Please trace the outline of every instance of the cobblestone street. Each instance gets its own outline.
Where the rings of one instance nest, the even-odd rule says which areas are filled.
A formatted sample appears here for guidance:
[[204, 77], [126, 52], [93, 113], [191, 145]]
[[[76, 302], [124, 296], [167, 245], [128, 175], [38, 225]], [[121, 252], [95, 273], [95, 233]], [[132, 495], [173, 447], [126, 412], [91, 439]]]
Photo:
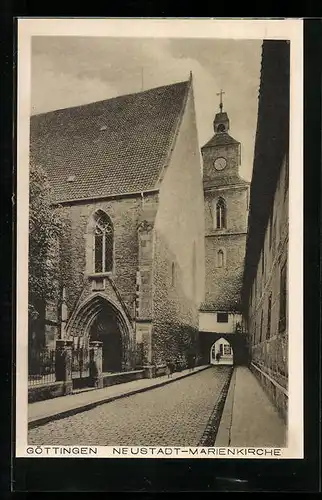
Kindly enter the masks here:
[[109, 446], [120, 445], [175, 446], [197, 446], [203, 435], [218, 399], [219, 395], [228, 379], [231, 371], [231, 367], [217, 366], [178, 380], [164, 386], [101, 405], [96, 408], [31, 429], [28, 434], [28, 443], [36, 445], [86, 445]]

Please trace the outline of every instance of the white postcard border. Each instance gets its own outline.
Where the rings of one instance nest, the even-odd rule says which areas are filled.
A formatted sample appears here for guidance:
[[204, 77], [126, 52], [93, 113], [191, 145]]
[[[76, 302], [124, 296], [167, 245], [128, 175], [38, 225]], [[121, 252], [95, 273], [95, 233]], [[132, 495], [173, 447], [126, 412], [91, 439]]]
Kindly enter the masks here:
[[[264, 450], [281, 450], [274, 458], [304, 458], [303, 425], [303, 212], [303, 19], [265, 20], [235, 19], [231, 20], [191, 19], [34, 19], [23, 18], [18, 20], [17, 131], [17, 234], [16, 343], [16, 457], [35, 457], [62, 458], [86, 456], [96, 458], [108, 457], [135, 458], [170, 458], [164, 453], [155, 454], [151, 449], [172, 448], [171, 458], [272, 458], [269, 452], [262, 455], [227, 453], [228, 448], [210, 448], [226, 452], [210, 452], [208, 448], [199, 448], [209, 451], [188, 453], [186, 449], [195, 450], [195, 447], [144, 447], [140, 446], [122, 447], [55, 446], [41, 447], [27, 446], [28, 418], [28, 372], [27, 368], [28, 294], [28, 191], [30, 93], [31, 89], [31, 36], [81, 36], [187, 38], [260, 39], [289, 39], [291, 48], [291, 85], [289, 207], [289, 310], [289, 401], [288, 448], [264, 448]], [[55, 452], [54, 448], [74, 448], [74, 452]], [[95, 448], [97, 453], [83, 453], [77, 450]], [[128, 450], [120, 454], [113, 452], [113, 447]], [[131, 452], [130, 448], [142, 450], [139, 454]], [[259, 448], [242, 448], [242, 450], [256, 450]], [[142, 452], [143, 447], [149, 451]], [[177, 456], [175, 448], [179, 449]]]

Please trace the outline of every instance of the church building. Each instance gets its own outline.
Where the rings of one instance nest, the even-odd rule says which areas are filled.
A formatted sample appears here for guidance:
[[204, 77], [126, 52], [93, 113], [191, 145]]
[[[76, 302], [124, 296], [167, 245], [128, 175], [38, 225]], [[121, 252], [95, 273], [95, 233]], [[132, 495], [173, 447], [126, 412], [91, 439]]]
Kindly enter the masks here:
[[230, 121], [227, 112], [223, 111], [222, 92], [221, 90], [219, 112], [215, 116], [213, 124], [214, 136], [202, 147], [205, 232], [205, 246], [206, 272], [205, 299], [201, 307], [199, 324], [203, 361], [207, 363], [221, 363], [230, 364], [244, 361], [244, 338], [242, 334], [241, 293], [246, 241], [249, 198], [249, 182], [240, 177], [239, 170], [241, 163], [241, 144], [230, 135]]
[[[154, 374], [170, 359], [175, 363], [180, 356], [185, 367], [190, 354], [197, 354], [199, 309], [204, 296], [205, 266], [204, 243], [204, 202], [192, 80], [191, 75], [189, 80], [107, 100], [31, 116], [31, 159], [46, 171], [52, 187], [53, 203], [64, 207], [68, 222], [68, 236], [61, 243], [61, 261], [63, 269], [62, 302], [55, 315], [52, 311], [46, 326], [46, 344], [58, 338], [100, 340], [103, 344], [103, 372], [129, 371], [149, 366]], [[230, 225], [229, 200], [225, 194], [224, 200], [228, 203], [227, 222]], [[229, 247], [220, 243], [220, 247], [227, 253]]]

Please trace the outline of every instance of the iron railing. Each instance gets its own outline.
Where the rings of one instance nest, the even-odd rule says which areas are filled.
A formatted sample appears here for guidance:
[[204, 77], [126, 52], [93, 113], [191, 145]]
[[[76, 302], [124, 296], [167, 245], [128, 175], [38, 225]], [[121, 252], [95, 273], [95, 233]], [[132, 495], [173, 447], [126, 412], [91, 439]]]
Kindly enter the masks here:
[[49, 348], [40, 348], [42, 349], [32, 350], [29, 352], [28, 367], [28, 385], [48, 384], [56, 381], [55, 366], [55, 349]]
[[89, 348], [87, 344], [83, 346], [74, 346], [72, 353], [72, 378], [84, 378], [89, 376], [89, 364], [90, 360], [89, 355]]

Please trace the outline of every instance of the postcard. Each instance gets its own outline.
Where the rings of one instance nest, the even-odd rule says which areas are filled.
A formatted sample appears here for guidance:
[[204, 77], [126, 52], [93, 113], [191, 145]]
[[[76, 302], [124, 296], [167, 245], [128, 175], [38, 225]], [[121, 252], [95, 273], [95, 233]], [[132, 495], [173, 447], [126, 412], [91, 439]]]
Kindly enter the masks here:
[[303, 127], [303, 20], [141, 19], [36, 19], [18, 19], [17, 138], [17, 189], [16, 456], [38, 458], [251, 458], [303, 458]]

